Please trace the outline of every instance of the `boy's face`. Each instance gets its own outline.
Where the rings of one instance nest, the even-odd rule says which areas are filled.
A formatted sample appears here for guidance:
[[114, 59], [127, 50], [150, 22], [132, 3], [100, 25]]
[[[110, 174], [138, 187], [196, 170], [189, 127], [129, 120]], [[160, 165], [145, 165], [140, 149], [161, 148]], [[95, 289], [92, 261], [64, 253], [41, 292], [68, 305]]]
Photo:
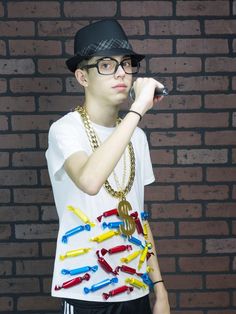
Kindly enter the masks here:
[[[127, 56], [119, 56], [105, 57], [98, 56], [91, 58], [88, 62], [88, 66], [95, 65], [95, 67], [88, 68], [83, 70], [87, 81], [86, 92], [91, 98], [91, 96], [98, 100], [101, 100], [110, 104], [119, 104], [125, 101], [128, 95], [129, 90], [132, 84], [132, 74], [127, 74], [126, 72], [130, 73], [132, 69], [131, 68], [131, 59]], [[122, 61], [121, 65], [118, 64]]]

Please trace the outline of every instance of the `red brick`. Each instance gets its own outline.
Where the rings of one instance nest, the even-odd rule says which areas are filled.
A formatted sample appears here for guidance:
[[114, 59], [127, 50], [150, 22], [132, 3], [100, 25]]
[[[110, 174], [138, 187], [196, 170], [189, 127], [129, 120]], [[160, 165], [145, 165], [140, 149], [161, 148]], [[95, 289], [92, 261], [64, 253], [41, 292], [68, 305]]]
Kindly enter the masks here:
[[207, 181], [212, 182], [229, 182], [236, 181], [236, 168], [230, 167], [224, 167], [220, 168], [214, 167], [210, 167], [212, 168], [207, 168], [207, 174], [206, 172], [207, 177]]
[[236, 77], [233, 77], [232, 80], [232, 89], [235, 90], [236, 90]]
[[206, 253], [211, 254], [221, 254], [232, 253], [236, 253], [236, 242], [234, 238], [225, 238], [221, 239], [207, 239], [206, 242]]
[[48, 242], [42, 242], [42, 256], [49, 257], [53, 257], [53, 258], [55, 257], [56, 243], [55, 241], [51, 242], [47, 241]]
[[236, 115], [235, 111], [232, 115], [232, 126], [235, 127], [236, 127]]
[[228, 272], [230, 267], [230, 262], [229, 257], [225, 256], [216, 256], [212, 257], [206, 256], [195, 256], [193, 257], [180, 257], [179, 259], [179, 263], [180, 271], [183, 272], [201, 272], [199, 273], [206, 272]]
[[58, 217], [57, 212], [55, 206], [42, 206], [41, 209], [42, 221], [56, 221], [54, 220], [58, 221]]
[[35, 170], [1, 170], [0, 175], [0, 179], [1, 185], [7, 186], [24, 185], [36, 185], [37, 183], [37, 174]]
[[31, 243], [19, 243], [9, 242], [9, 241], [6, 243], [0, 243], [0, 257], [10, 258], [17, 258], [34, 257], [38, 256], [39, 251], [37, 243], [29, 242]]
[[165, 182], [201, 182], [202, 180], [202, 168], [198, 167], [183, 167], [185, 168], [179, 167], [157, 167], [159, 168], [154, 168], [154, 171], [157, 182], [161, 183]]
[[222, 310], [211, 310], [207, 312], [210, 314], [236, 314], [236, 310], [230, 310], [224, 309]]
[[236, 131], [226, 130], [226, 131], [205, 132], [205, 144], [208, 145], [225, 145], [223, 146], [232, 145], [236, 145]]
[[232, 149], [232, 163], [235, 164], [236, 162], [236, 149]]
[[40, 182], [41, 186], [50, 186], [51, 184], [49, 176], [48, 171], [47, 169], [42, 169], [44, 170], [40, 170]]
[[152, 35], [167, 35], [165, 36], [179, 35], [183, 36], [184, 35], [200, 35], [200, 25], [199, 21], [193, 20], [185, 20], [181, 21], [175, 20], [160, 20], [162, 21], [156, 20], [152, 20], [150, 21], [149, 22], [149, 34]]
[[151, 145], [156, 146], [173, 146], [200, 145], [201, 143], [201, 138], [200, 134], [196, 132], [178, 131], [176, 132], [152, 132], [150, 136], [150, 139]]
[[145, 192], [146, 197], [145, 197], [148, 202], [148, 200], [157, 201], [162, 201], [173, 200], [175, 196], [174, 187], [170, 186], [163, 186], [157, 185], [159, 186], [147, 186], [146, 189], [146, 194]]
[[172, 40], [168, 39], [146, 39], [140, 40], [132, 39], [134, 40], [130, 40], [130, 42], [132, 45], [134, 50], [141, 54], [147, 54], [145, 55], [154, 54], [172, 54], [173, 50], [173, 47]]
[[184, 309], [180, 311], [176, 310], [178, 311], [173, 310], [175, 311], [171, 311], [171, 314], [204, 314], [204, 312], [199, 310], [195, 311], [192, 311], [188, 309], [189, 310], [184, 310]]
[[203, 221], [193, 222], [187, 221], [189, 222], [180, 222], [179, 225], [179, 233], [182, 237], [187, 235], [191, 236], [196, 235], [194, 236], [200, 235], [198, 236], [207, 235], [227, 235], [229, 234], [229, 230], [228, 225], [226, 222], [222, 221]]
[[220, 291], [218, 292], [191, 292], [181, 293], [180, 296], [180, 303], [181, 307], [186, 308], [192, 308], [199, 307], [199, 306], [203, 308], [213, 308], [217, 307], [222, 308], [229, 306], [229, 296], [228, 292]]
[[60, 41], [56, 40], [10, 40], [9, 42], [9, 46], [10, 54], [14, 56], [24, 55], [29, 56], [44, 56], [48, 56], [61, 55], [62, 51], [62, 49]]
[[39, 36], [43, 37], [45, 36], [47, 37], [54, 36], [52, 37], [61, 36], [71, 37], [74, 36], [77, 31], [83, 27], [89, 24], [88, 21], [81, 21], [83, 20], [77, 21], [73, 21], [75, 20], [69, 21], [58, 20], [56, 21], [51, 20], [49, 21], [39, 21], [38, 26], [38, 30]]
[[216, 275], [207, 275], [206, 278], [206, 287], [209, 289], [232, 289], [236, 288], [236, 275], [232, 274], [218, 274]]
[[232, 194], [232, 198], [235, 199], [236, 199], [236, 186], [233, 186]]
[[178, 196], [179, 200], [225, 200], [228, 198], [229, 190], [228, 186], [224, 185], [209, 186], [205, 185], [180, 185], [178, 189]]
[[196, 58], [184, 57], [186, 58], [180, 57], [163, 57], [165, 58], [159, 57], [161, 58], [154, 58], [150, 59], [149, 63], [150, 65], [150, 69], [151, 73], [181, 73], [196, 72], [200, 72], [201, 70], [201, 60], [200, 58]]
[[223, 204], [221, 203], [208, 203], [206, 207], [206, 216], [209, 217], [222, 217], [227, 218], [227, 217], [231, 218], [232, 217], [236, 217], [235, 204], [236, 203], [228, 203], [224, 202]]
[[2, 40], [0, 40], [0, 55], [5, 56], [6, 54], [6, 45], [4, 41]]
[[4, 10], [3, 3], [0, 3], [0, 15], [1, 17], [4, 16]]
[[214, 150], [206, 149], [190, 149], [186, 150], [178, 150], [177, 153], [177, 160], [178, 164], [213, 164], [218, 163], [216, 164], [223, 163], [227, 163], [228, 159], [228, 150], [226, 149], [212, 149]]
[[81, 104], [83, 100], [82, 97], [66, 95], [68, 96], [59, 96], [55, 95], [51, 96], [45, 95], [47, 96], [40, 96], [39, 99], [39, 110], [40, 112], [44, 111], [49, 112], [54, 112], [58, 113], [58, 111], [61, 112], [67, 112], [75, 108], [80, 102]]
[[9, 240], [12, 234], [11, 226], [8, 224], [0, 224], [0, 239], [3, 240]]
[[177, 127], [180, 128], [192, 128], [196, 127], [201, 128], [201, 127], [206, 128], [220, 128], [224, 127], [225, 128], [229, 126], [229, 115], [230, 114], [221, 112], [219, 113], [181, 113], [177, 114]]
[[10, 80], [10, 88], [13, 93], [57, 93], [62, 91], [62, 82], [60, 78], [53, 78], [49, 77], [51, 78], [14, 78]]
[[35, 135], [27, 134], [3, 134], [1, 135], [0, 136], [0, 148], [3, 149], [14, 149], [33, 148], [36, 146]]
[[0, 194], [1, 204], [8, 203], [10, 202], [10, 193], [9, 189], [0, 189]]
[[141, 1], [122, 1], [121, 4], [121, 15], [124, 16], [140, 17], [143, 16], [145, 17], [150, 16], [170, 16], [172, 13], [172, 5], [171, 1]]
[[57, 1], [32, 1], [34, 2], [26, 1], [21, 1], [19, 2], [15, 1], [13, 2], [9, 2], [8, 5], [8, 15], [10, 18], [19, 17], [23, 17], [27, 18], [31, 17], [35, 18], [48, 17], [59, 17], [60, 15], [60, 3]]
[[67, 59], [57, 59], [53, 58], [55, 59], [42, 59], [38, 60], [38, 72], [42, 74], [68, 74], [68, 69], [65, 63], [65, 60]]
[[197, 76], [193, 77], [178, 77], [177, 80], [177, 90], [182, 92], [185, 91], [219, 91], [228, 90], [229, 86], [229, 81], [228, 77], [224, 76]]
[[142, 121], [140, 125], [141, 128], [151, 128], [149, 129], [156, 128], [158, 125], [158, 128], [162, 128], [167, 129], [173, 128], [174, 124], [174, 118], [173, 114], [169, 113], [165, 114], [163, 113], [159, 113], [157, 114], [146, 114]]
[[35, 23], [31, 21], [0, 21], [1, 37], [7, 37], [30, 36], [34, 36], [35, 34]]
[[8, 117], [6, 116], [2, 116], [4, 115], [0, 116], [0, 129], [1, 131], [5, 131], [9, 129], [8, 124], [9, 126]]
[[158, 261], [160, 266], [160, 268], [162, 271], [162, 273], [168, 272], [170, 272], [168, 273], [173, 272], [171, 273], [176, 272], [176, 266], [175, 259], [172, 257], [158, 257]]
[[151, 218], [154, 219], [158, 219], [185, 218], [201, 218], [202, 214], [202, 209], [200, 204], [190, 203], [172, 203], [168, 204], [152, 204], [151, 207]]
[[158, 104], [158, 108], [161, 110], [187, 110], [199, 109], [201, 106], [201, 99], [199, 95], [177, 95], [171, 96], [173, 95], [168, 95], [168, 97], [166, 97]]
[[48, 146], [48, 133], [43, 133], [39, 134], [39, 145], [40, 149], [42, 149], [46, 150]]
[[13, 307], [14, 303], [13, 298], [9, 297], [0, 297], [0, 304], [1, 308], [0, 309], [6, 313], [8, 313], [12, 311], [13, 311]]
[[19, 224], [15, 225], [15, 235], [16, 239], [55, 239], [58, 231], [58, 224], [37, 224], [33, 223], [35, 224]]
[[19, 203], [26, 203], [37, 204], [52, 203], [53, 201], [52, 193], [51, 193], [50, 189], [42, 188], [17, 188], [19, 189], [14, 189], [14, 202]]
[[201, 289], [203, 285], [202, 283], [202, 279], [200, 275], [186, 275], [181, 274], [177, 275], [165, 275], [165, 282], [168, 289], [175, 290], [182, 290]]
[[174, 162], [174, 151], [172, 150], [159, 149], [157, 150], [151, 150], [151, 159], [153, 164], [160, 164], [158, 165], [167, 164], [173, 164]]
[[152, 231], [152, 233], [154, 237], [158, 237], [158, 239], [163, 238], [161, 237], [174, 236], [175, 234], [175, 226], [173, 222], [150, 222], [150, 226]]
[[166, 254], [170, 254], [171, 256], [179, 254], [198, 254], [202, 252], [202, 241], [198, 239], [170, 239], [166, 240], [162, 239], [157, 240], [157, 250], [159, 253], [159, 255]]
[[94, 1], [90, 2], [84, 1], [75, 2], [70, 1], [66, 1], [65, 3], [64, 1], [64, 13], [66, 17], [83, 17], [81, 18], [88, 17], [111, 17], [115, 16], [117, 8], [117, 5], [115, 1], [109, 1], [109, 6], [107, 2], [103, 1]]
[[234, 38], [233, 43], [233, 51], [236, 52], [236, 40]]
[[186, 38], [184, 39], [177, 39], [177, 53], [180, 54], [223, 54], [228, 53], [228, 41], [225, 39], [200, 38]]
[[18, 167], [39, 167], [46, 166], [45, 152], [42, 152], [36, 151], [34, 152], [19, 152], [13, 153], [12, 158], [12, 162], [13, 166]]
[[236, 108], [236, 104], [235, 100], [236, 94], [217, 94], [215, 95], [205, 95], [205, 108], [214, 109], [225, 109]]
[[235, 72], [236, 70], [236, 58], [222, 57], [213, 57], [211, 58], [207, 58], [205, 62], [205, 71], [208, 72]]
[[24, 293], [28, 293], [39, 292], [39, 284], [38, 279], [32, 278], [10, 278], [6, 279], [1, 279], [0, 284], [0, 290], [3, 291], [5, 292], [3, 293], [17, 293], [17, 294], [22, 292], [22, 285], [24, 288]]
[[8, 167], [9, 165], [9, 153], [7, 152], [1, 152], [0, 157], [0, 167]]
[[0, 62], [0, 70], [1, 74], [5, 75], [14, 74], [14, 75], [21, 74], [31, 74], [35, 73], [35, 68], [34, 63], [32, 59], [13, 59], [9, 60], [5, 59], [1, 59]]
[[35, 110], [35, 108], [34, 97], [28, 96], [23, 96], [13, 97], [9, 96], [3, 97], [2, 95], [1, 100], [1, 111], [4, 112], [17, 112], [21, 111], [26, 112], [31, 112]]
[[46, 259], [46, 260], [41, 259], [39, 260], [26, 260], [16, 261], [16, 274], [19, 275], [34, 275], [32, 276], [41, 275], [51, 275], [53, 271], [53, 260], [50, 260]]
[[53, 298], [49, 296], [21, 296], [18, 298], [17, 309], [19, 311], [24, 311], [33, 310], [37, 311], [44, 310], [48, 311], [59, 310], [61, 307], [61, 303], [60, 299], [56, 298]]
[[46, 294], [50, 294], [51, 290], [52, 280], [52, 278], [45, 278], [47, 279], [43, 279], [43, 292], [48, 293]]
[[13, 114], [12, 119], [12, 129], [15, 131], [35, 130], [48, 130], [52, 122], [58, 120], [60, 116], [56, 115], [18, 115], [14, 116]]
[[121, 24], [124, 29], [127, 36], [138, 35], [144, 35], [146, 34], [146, 30], [145, 23], [143, 20], [138, 20], [138, 19], [136, 20], [118, 20], [120, 24]]
[[232, 36], [235, 32], [236, 25], [236, 21], [234, 20], [226, 20], [220, 19], [222, 20], [206, 20], [205, 23], [205, 30], [206, 34], [214, 34], [218, 35], [223, 34], [232, 34]]
[[5, 93], [7, 90], [7, 83], [6, 79], [4, 79], [0, 78], [0, 93]]
[[27, 221], [34, 221], [39, 219], [39, 217], [38, 208], [35, 206], [27, 206], [23, 205], [25, 206], [1, 206], [0, 209], [0, 221], [5, 222], [10, 222], [25, 221], [27, 218]]
[[200, 0], [202, 1], [178, 1], [177, 3], [176, 10], [176, 14], [180, 16], [188, 16], [186, 17], [193, 16], [228, 16], [230, 12], [229, 2], [225, 1], [204, 1]]

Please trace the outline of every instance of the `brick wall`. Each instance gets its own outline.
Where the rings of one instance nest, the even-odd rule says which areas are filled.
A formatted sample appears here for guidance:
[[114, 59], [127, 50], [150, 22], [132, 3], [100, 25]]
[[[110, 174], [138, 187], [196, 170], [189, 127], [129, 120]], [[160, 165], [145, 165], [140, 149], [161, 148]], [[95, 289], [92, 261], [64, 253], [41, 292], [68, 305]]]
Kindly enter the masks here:
[[142, 75], [158, 77], [172, 93], [143, 119], [142, 126], [148, 135], [157, 182], [147, 189], [146, 208], [151, 214], [151, 222], [156, 241], [161, 266], [170, 297], [173, 314], [236, 314], [236, 257], [236, 221], [236, 112], [236, 76], [236, 42], [235, 38], [236, 24], [236, 1], [26, 1], [9, 1], [0, 1], [0, 131], [0, 295], [0, 313], [58, 313], [58, 301], [49, 296], [55, 240], [58, 226], [44, 155], [47, 144], [48, 126], [82, 100], [81, 90], [65, 67], [64, 61], [73, 51], [73, 36], [76, 30], [94, 20], [104, 17], [116, 17], [126, 30], [133, 45], [138, 52], [147, 54], [147, 61], [143, 62]]

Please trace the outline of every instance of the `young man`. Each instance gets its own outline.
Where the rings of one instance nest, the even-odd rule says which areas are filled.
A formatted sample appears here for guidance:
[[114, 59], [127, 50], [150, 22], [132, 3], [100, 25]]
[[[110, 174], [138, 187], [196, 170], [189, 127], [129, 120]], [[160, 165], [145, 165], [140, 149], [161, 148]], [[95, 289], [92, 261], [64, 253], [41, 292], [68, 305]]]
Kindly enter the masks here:
[[49, 172], [59, 219], [59, 228], [52, 286], [52, 296], [63, 298], [63, 313], [95, 314], [147, 314], [151, 312], [148, 296], [149, 286], [153, 286], [156, 297], [156, 302], [153, 309], [154, 314], [170, 314], [167, 294], [159, 268], [152, 234], [143, 211], [144, 205], [144, 186], [154, 181], [146, 135], [137, 126], [141, 118], [161, 97], [153, 99], [155, 88], [163, 88], [162, 84], [151, 78], [138, 78], [134, 83], [135, 99], [123, 120], [117, 118], [120, 106], [126, 99], [132, 84], [132, 74], [137, 73], [139, 68], [139, 62], [145, 57], [133, 51], [121, 26], [114, 20], [102, 20], [81, 29], [77, 32], [74, 43], [75, 55], [67, 61], [68, 69], [74, 72], [78, 83], [84, 87], [85, 95], [84, 104], [67, 114], [52, 125], [49, 132], [49, 146], [46, 154]]

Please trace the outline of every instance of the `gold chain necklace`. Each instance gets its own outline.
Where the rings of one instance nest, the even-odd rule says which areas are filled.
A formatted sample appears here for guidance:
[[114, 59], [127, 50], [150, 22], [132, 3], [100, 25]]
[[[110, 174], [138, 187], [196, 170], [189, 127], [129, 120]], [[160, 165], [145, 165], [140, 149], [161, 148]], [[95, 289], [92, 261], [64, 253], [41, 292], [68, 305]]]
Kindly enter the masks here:
[[[130, 236], [134, 233], [135, 229], [135, 223], [133, 219], [128, 215], [128, 211], [132, 210], [131, 204], [127, 201], [125, 197], [130, 191], [132, 187], [134, 181], [135, 173], [135, 156], [133, 146], [130, 140], [128, 147], [130, 162], [130, 173], [128, 181], [126, 187], [122, 190], [117, 191], [113, 189], [108, 180], [105, 181], [104, 186], [105, 190], [113, 197], [118, 198], [120, 201], [118, 205], [118, 212], [120, 217], [124, 219], [124, 224], [120, 228], [125, 235]], [[99, 146], [99, 141], [97, 136], [90, 122], [89, 117], [85, 108], [81, 106], [74, 108], [80, 115], [82, 119], [85, 129], [87, 135], [92, 149], [94, 152]], [[117, 123], [121, 123], [121, 119], [118, 119]], [[115, 175], [115, 177], [116, 185], [118, 181]]]

